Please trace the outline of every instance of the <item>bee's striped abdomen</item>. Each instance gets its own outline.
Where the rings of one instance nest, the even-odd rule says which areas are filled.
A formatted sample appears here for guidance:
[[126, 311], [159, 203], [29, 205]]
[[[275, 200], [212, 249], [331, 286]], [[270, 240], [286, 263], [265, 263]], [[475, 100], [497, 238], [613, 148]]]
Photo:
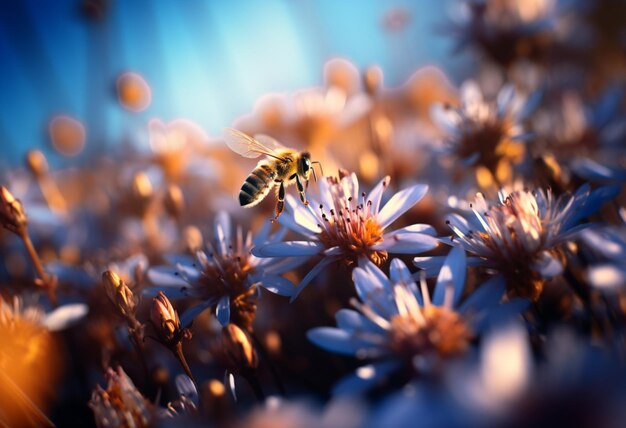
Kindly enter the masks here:
[[276, 175], [272, 168], [266, 164], [259, 164], [246, 179], [241, 189], [239, 196], [240, 205], [249, 207], [257, 204], [268, 194], [274, 183], [274, 179]]

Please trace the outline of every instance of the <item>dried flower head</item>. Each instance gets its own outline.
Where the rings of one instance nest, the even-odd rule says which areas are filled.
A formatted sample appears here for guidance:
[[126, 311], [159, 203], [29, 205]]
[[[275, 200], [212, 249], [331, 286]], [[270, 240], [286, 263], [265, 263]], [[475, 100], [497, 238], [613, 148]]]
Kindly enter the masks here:
[[120, 366], [115, 370], [109, 368], [105, 375], [107, 382], [107, 387], [105, 391], [99, 384], [95, 389], [89, 402], [89, 407], [93, 410], [96, 424], [99, 428], [112, 427], [146, 427], [151, 426], [151, 422], [155, 417], [155, 412], [153, 407], [150, 403], [136, 388], [132, 381], [126, 374]]

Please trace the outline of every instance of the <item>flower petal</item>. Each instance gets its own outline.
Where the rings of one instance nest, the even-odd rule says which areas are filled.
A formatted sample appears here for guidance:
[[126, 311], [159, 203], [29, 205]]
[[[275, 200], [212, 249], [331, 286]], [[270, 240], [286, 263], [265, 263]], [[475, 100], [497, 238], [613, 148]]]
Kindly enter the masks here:
[[391, 283], [395, 285], [400, 283], [405, 284], [409, 284], [414, 282], [412, 275], [405, 263], [400, 259], [396, 258], [391, 261], [390, 270], [390, 277]]
[[422, 184], [418, 184], [401, 191], [395, 194], [385, 205], [378, 214], [377, 220], [383, 230], [387, 227], [424, 197], [428, 190], [428, 185]]
[[465, 250], [461, 247], [453, 247], [444, 262], [436, 282], [433, 298], [433, 303], [440, 306], [444, 303], [444, 299], [446, 292], [446, 286], [451, 283], [454, 287], [453, 302], [453, 308], [457, 305], [463, 293], [467, 266], [466, 265], [466, 257]]
[[316, 345], [322, 348], [332, 352], [348, 355], [353, 355], [364, 345], [359, 341], [355, 340], [351, 334], [341, 329], [329, 327], [320, 327], [307, 331], [307, 338]]
[[533, 268], [539, 271], [543, 278], [548, 279], [552, 278], [561, 274], [563, 270], [563, 267], [561, 263], [558, 259], [547, 252], [543, 252], [540, 259], [535, 264]]
[[335, 315], [338, 328], [339, 328], [348, 332], [367, 332], [371, 333], [382, 332], [382, 329], [358, 312], [351, 309], [339, 309]]
[[398, 229], [393, 231], [388, 234], [405, 233], [421, 233], [433, 236], [437, 236], [437, 232], [433, 226], [426, 224], [415, 224]]
[[306, 237], [311, 237], [318, 233], [319, 233], [318, 221], [311, 213], [308, 207], [306, 207], [299, 203], [295, 198], [290, 195], [287, 195], [286, 200], [286, 213], [280, 216], [278, 220], [280, 224]]
[[226, 254], [231, 243], [231, 221], [230, 217], [227, 212], [221, 211], [217, 213], [214, 226], [215, 230], [215, 238], [218, 244], [218, 250], [220, 254]]
[[367, 203], [371, 202], [371, 212], [375, 214], [378, 213], [380, 207], [380, 203], [382, 199], [383, 192], [387, 187], [390, 180], [390, 176], [386, 176], [373, 188], [367, 196]]
[[218, 303], [216, 309], [216, 317], [222, 326], [226, 326], [229, 322], [230, 318], [230, 297], [227, 295], [221, 298]]
[[281, 276], [277, 275], [265, 274], [267, 275], [262, 276], [259, 281], [261, 286], [271, 292], [279, 295], [288, 297], [292, 295], [296, 290], [296, 286], [289, 280]]
[[439, 244], [439, 240], [433, 236], [417, 233], [393, 233], [385, 235], [383, 242], [371, 247], [372, 249], [388, 251], [389, 253], [404, 254], [415, 254], [425, 252], [436, 248]]
[[151, 283], [157, 286], [178, 287], [188, 287], [189, 285], [178, 273], [178, 269], [174, 267], [164, 266], [158, 266], [148, 270], [147, 276]]
[[464, 313], [468, 311], [475, 313], [479, 312], [483, 310], [488, 310], [495, 306], [497, 306], [506, 291], [506, 284], [502, 275], [496, 275], [477, 288], [461, 305], [458, 310], [459, 313]]
[[303, 241], [289, 241], [285, 242], [266, 244], [259, 247], [254, 247], [251, 252], [255, 257], [285, 257], [290, 256], [295, 257], [310, 256], [315, 255], [323, 251], [326, 247], [322, 244], [317, 242]]
[[58, 331], [63, 330], [74, 325], [79, 321], [86, 316], [89, 311], [89, 307], [85, 304], [79, 303], [74, 304], [67, 304], [57, 308], [45, 316], [44, 324], [49, 331]]

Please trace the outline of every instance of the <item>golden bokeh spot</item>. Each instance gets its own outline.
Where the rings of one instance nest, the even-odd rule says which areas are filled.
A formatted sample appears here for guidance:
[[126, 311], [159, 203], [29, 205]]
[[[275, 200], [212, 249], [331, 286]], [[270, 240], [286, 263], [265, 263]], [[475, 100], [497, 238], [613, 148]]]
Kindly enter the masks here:
[[121, 105], [126, 109], [135, 112], [139, 112], [144, 110], [150, 105], [152, 97], [151, 88], [143, 77], [137, 73], [127, 72], [119, 76], [117, 80], [117, 89], [118, 99]]
[[49, 137], [53, 148], [59, 153], [67, 157], [75, 156], [81, 153], [84, 148], [86, 140], [86, 131], [84, 125], [79, 121], [71, 117], [64, 115], [60, 115], [53, 118], [50, 122], [48, 127]]

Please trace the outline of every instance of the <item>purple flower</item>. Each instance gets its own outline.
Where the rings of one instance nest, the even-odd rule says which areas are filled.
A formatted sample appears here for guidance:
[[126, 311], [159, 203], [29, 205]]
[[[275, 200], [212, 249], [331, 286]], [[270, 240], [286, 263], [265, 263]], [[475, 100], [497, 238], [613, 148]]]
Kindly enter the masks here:
[[[484, 266], [504, 274], [511, 295], [531, 298], [535, 301], [540, 295], [546, 280], [561, 274], [564, 268], [565, 256], [559, 249], [559, 245], [571, 239], [589, 224], [579, 225], [580, 221], [597, 210], [606, 201], [615, 196], [618, 189], [614, 187], [604, 187], [592, 191], [587, 184], [572, 195], [567, 194], [555, 198], [550, 190], [516, 191], [509, 194], [502, 190], [498, 202], [488, 202], [479, 193], [474, 203], [470, 205], [472, 212], [465, 215], [453, 214], [449, 216], [448, 223], [455, 235], [453, 239], [473, 256], [470, 260], [470, 265]], [[440, 257], [418, 257], [414, 261], [417, 266], [433, 273], [444, 259]]]
[[371, 261], [353, 270], [353, 277], [359, 300], [352, 303], [358, 310], [342, 309], [336, 313], [337, 328], [323, 327], [313, 329], [308, 332], [309, 339], [319, 346], [330, 351], [376, 361], [358, 369], [356, 373], [342, 380], [335, 388], [336, 393], [363, 391], [374, 386], [393, 372], [403, 368], [414, 374], [433, 371], [440, 362], [463, 353], [470, 345], [470, 340], [481, 332], [492, 321], [519, 312], [520, 305], [525, 306], [525, 300], [501, 306], [499, 303], [505, 291], [505, 285], [501, 276], [495, 276], [480, 287], [461, 303], [465, 287], [466, 258], [464, 249], [456, 246], [448, 255], [439, 273], [432, 298], [423, 275], [419, 289], [406, 265], [399, 259], [392, 260], [389, 278]]
[[279, 275], [300, 264], [300, 260], [291, 258], [277, 259], [260, 259], [250, 253], [251, 246], [281, 240], [285, 232], [269, 235], [271, 225], [269, 221], [255, 238], [249, 231], [245, 238], [241, 227], [237, 228], [235, 236], [232, 232], [230, 216], [225, 212], [219, 212], [215, 220], [213, 242], [206, 243], [206, 250], [196, 252], [195, 258], [188, 255], [174, 255], [167, 258], [175, 266], [163, 266], [151, 268], [148, 272], [148, 277], [154, 286], [145, 290], [148, 294], [155, 295], [162, 290], [171, 299], [190, 297], [202, 300], [201, 304], [191, 309], [181, 317], [181, 326], [186, 327], [202, 310], [215, 305], [217, 318], [223, 326], [233, 321], [244, 328], [250, 328], [256, 312], [256, 304], [259, 286], [281, 295], [291, 295], [295, 287], [290, 281]]
[[303, 278], [298, 288], [292, 296], [292, 301], [325, 266], [337, 261], [343, 261], [351, 265], [362, 265], [368, 261], [380, 266], [388, 259], [388, 253], [403, 254], [414, 254], [431, 250], [438, 245], [434, 228], [425, 224], [416, 224], [389, 232], [385, 231], [391, 224], [423, 198], [428, 189], [427, 185], [417, 184], [397, 193], [381, 208], [382, 195], [389, 182], [389, 176], [380, 181], [369, 194], [359, 192], [359, 184], [355, 173], [339, 179], [329, 178], [319, 180], [320, 200], [311, 200], [307, 206], [296, 202], [294, 198], [288, 196], [286, 213], [279, 218], [280, 222], [288, 228], [304, 236], [307, 240], [268, 243], [253, 248], [252, 253], [259, 257], [280, 258], [290, 256], [306, 258], [317, 255], [322, 256], [322, 260]]

